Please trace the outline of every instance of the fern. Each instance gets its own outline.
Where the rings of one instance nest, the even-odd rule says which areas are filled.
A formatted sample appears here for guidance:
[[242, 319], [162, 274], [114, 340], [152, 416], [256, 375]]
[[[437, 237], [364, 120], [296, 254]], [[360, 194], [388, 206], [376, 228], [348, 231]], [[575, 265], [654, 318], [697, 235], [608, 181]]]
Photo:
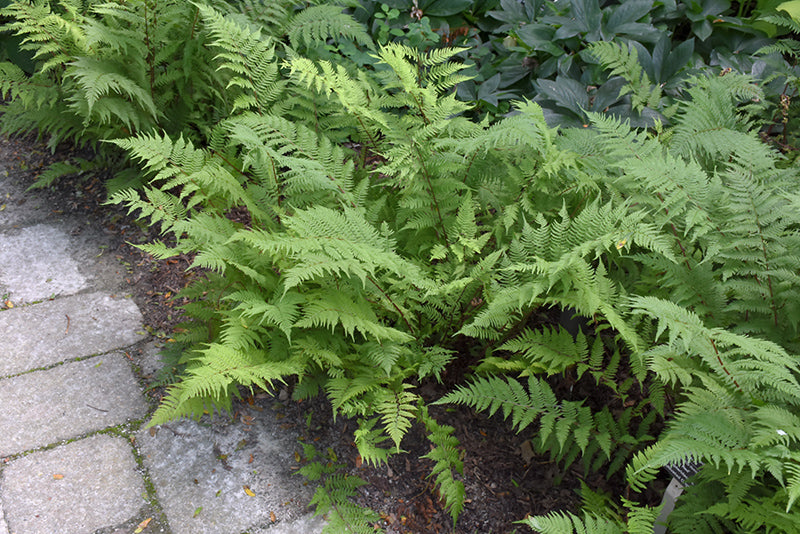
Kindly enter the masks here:
[[419, 419], [424, 425], [428, 433], [427, 439], [432, 443], [432, 450], [422, 457], [434, 462], [434, 466], [429, 476], [435, 477], [435, 483], [446, 506], [449, 510], [455, 526], [456, 521], [463, 509], [466, 497], [464, 483], [457, 478], [456, 474], [463, 475], [463, 464], [458, 447], [459, 441], [453, 436], [454, 428], [446, 425], [442, 425], [430, 416], [426, 407], [422, 404], [419, 408]]
[[656, 444], [634, 459], [628, 469], [629, 482], [636, 488], [651, 477], [658, 466], [690, 460], [704, 462], [703, 479], [713, 480], [730, 501], [727, 507], [721, 505], [710, 509], [709, 515], [733, 519], [746, 528], [786, 528], [784, 514], [756, 518], [748, 510], [758, 496], [743, 498], [745, 491], [741, 488], [765, 477], [760, 489], [787, 487], [787, 491], [779, 490], [772, 501], [788, 513], [797, 496], [796, 461], [795, 447], [800, 430], [796, 413], [800, 398], [799, 370], [796, 358], [772, 343], [706, 327], [699, 319], [669, 303], [641, 296], [632, 302], [635, 311], [659, 318], [659, 331], [669, 331], [669, 348], [676, 353], [686, 352], [704, 363], [684, 379], [693, 386], [685, 388], [686, 398], [678, 407], [674, 421]]
[[267, 39], [263, 39], [259, 31], [251, 31], [226, 19], [217, 11], [207, 6], [198, 6], [200, 13], [207, 26], [214, 44], [219, 50], [214, 59], [219, 63], [219, 70], [228, 72], [231, 76], [225, 89], [235, 88], [231, 111], [254, 109], [260, 113], [267, 113], [270, 107], [280, 101], [285, 83], [279, 79], [277, 61], [273, 44]]
[[321, 454], [311, 445], [302, 443], [307, 463], [298, 470], [296, 474], [303, 476], [312, 481], [322, 480], [322, 484], [318, 486], [309, 504], [315, 506], [315, 515], [325, 514], [327, 521], [322, 533], [343, 533], [366, 534], [375, 532], [373, 525], [380, 520], [380, 516], [375, 512], [369, 509], [361, 507], [352, 502], [351, 498], [356, 495], [356, 490], [367, 483], [359, 477], [336, 473], [344, 466], [336, 462], [335, 455], [329, 454], [327, 460], [333, 460], [324, 463], [316, 458]]
[[[443, 379], [454, 362], [475, 372], [440, 400], [503, 415], [513, 428], [565, 467], [579, 461], [585, 471], [626, 472], [632, 489], [641, 491], [666, 463], [698, 460], [705, 463], [696, 487], [720, 499], [707, 505], [698, 529], [786, 529], [800, 493], [798, 461], [797, 272], [797, 171], [763, 145], [755, 135], [763, 94], [750, 78], [731, 74], [690, 79], [670, 126], [641, 132], [616, 119], [591, 114], [592, 128], [561, 132], [548, 128], [541, 108], [530, 102], [515, 103], [515, 114], [492, 124], [470, 120], [454, 89], [465, 80], [459, 49], [416, 50], [396, 44], [374, 49], [361, 26], [334, 4], [299, 10], [281, 1], [275, 22], [259, 30], [225, 8], [165, 1], [157, 15], [141, 1], [80, 6], [65, 1], [48, 11], [15, 2], [13, 29], [28, 36], [45, 67], [28, 84], [15, 69], [3, 66], [2, 92], [13, 99], [2, 123], [9, 132], [37, 126], [54, 139], [104, 140], [141, 165], [148, 187], [111, 196], [160, 228], [164, 238], [141, 248], [159, 257], [192, 253], [192, 269], [203, 271], [181, 294], [188, 321], [176, 338], [183, 349], [181, 380], [172, 385], [151, 423], [228, 408], [239, 387], [264, 388], [296, 376], [295, 399], [325, 394], [334, 413], [359, 420], [353, 438], [364, 462], [376, 465], [399, 453], [413, 424], [422, 423], [431, 444], [432, 479], [455, 522], [465, 503], [461, 458], [452, 429], [433, 419], [416, 389], [424, 379]], [[648, 531], [659, 511], [623, 500], [580, 514], [554, 513], [525, 522], [545, 532]], [[314, 501], [340, 530], [366, 531], [371, 520], [348, 502], [359, 482], [315, 466], [306, 471], [324, 482]], [[658, 96], [636, 61], [638, 49], [599, 44], [595, 50], [616, 73], [627, 77], [637, 106], [655, 105]], [[561, 312], [583, 323], [573, 334], [550, 323]], [[675, 512], [676, 525], [697, 512], [693, 503]], [[170, 31], [182, 36], [161, 50], [159, 44]], [[564, 379], [578, 388], [555, 387]]]
[[176, 416], [183, 417], [189, 416], [199, 419], [206, 410], [222, 409], [230, 411], [231, 395], [236, 394], [235, 386], [241, 385], [255, 386], [267, 390], [275, 380], [283, 381], [285, 377], [298, 374], [301, 370], [298, 361], [272, 362], [267, 363], [264, 353], [251, 350], [246, 352], [236, 351], [219, 344], [212, 344], [207, 348], [200, 351], [187, 368], [180, 388], [173, 387], [168, 389], [167, 395], [148, 423], [151, 426], [164, 423]]
[[588, 49], [613, 76], [621, 76], [629, 83], [620, 90], [619, 97], [629, 93], [632, 95], [631, 104], [634, 110], [641, 112], [645, 108], [658, 109], [661, 96], [661, 91], [659, 85], [654, 85], [642, 68], [639, 62], [637, 50], [634, 46], [605, 41], [597, 41], [590, 44]]
[[312, 6], [303, 10], [293, 17], [291, 21], [287, 26], [289, 43], [295, 51], [313, 50], [318, 48], [320, 44], [326, 43], [329, 38], [351, 42], [369, 49], [374, 47], [372, 39], [360, 23], [344, 12], [341, 6], [333, 5]]

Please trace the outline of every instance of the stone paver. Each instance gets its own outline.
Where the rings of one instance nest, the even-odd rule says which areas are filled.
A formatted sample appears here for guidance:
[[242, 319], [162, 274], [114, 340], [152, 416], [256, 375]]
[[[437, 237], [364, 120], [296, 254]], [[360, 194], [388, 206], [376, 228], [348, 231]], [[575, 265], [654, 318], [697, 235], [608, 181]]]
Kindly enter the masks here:
[[[0, 298], [0, 395], [0, 534], [131, 534], [143, 520], [152, 519], [142, 534], [320, 534], [325, 520], [313, 517], [306, 505], [315, 489], [302, 478], [292, 476], [298, 437], [282, 429], [273, 411], [254, 412], [248, 421], [175, 422], [152, 429], [139, 428], [150, 410], [131, 367], [134, 362], [142, 380], [151, 380], [161, 366], [157, 344], [141, 331], [143, 317], [133, 300], [121, 296], [130, 282], [117, 255], [104, 253], [116, 248], [116, 237], [107, 233], [125, 227], [99, 227], [91, 217], [60, 211], [51, 199], [38, 191], [25, 191], [34, 173], [26, 173], [25, 150], [39, 150], [20, 141], [0, 147]], [[5, 310], [7, 298], [14, 306]]]
[[[159, 500], [175, 534], [236, 534], [255, 528], [267, 528], [266, 532], [284, 532], [297, 534], [321, 532], [321, 519], [310, 520], [306, 506], [314, 489], [303, 485], [304, 478], [291, 476], [291, 467], [298, 465], [293, 455], [298, 443], [278, 427], [273, 416], [261, 411], [250, 426], [239, 423], [205, 426], [188, 420], [159, 427], [153, 436], [149, 430], [139, 432], [136, 438], [146, 467], [157, 490]], [[248, 495], [245, 486], [255, 495]]]
[[147, 405], [135, 380], [129, 365], [120, 354], [108, 354], [58, 366], [48, 370], [38, 371], [0, 380], [0, 397], [3, 401], [3, 408], [0, 412], [0, 458], [81, 435], [144, 417], [147, 411]]
[[2, 169], [2, 162], [0, 162], [0, 228], [9, 228], [40, 221], [51, 215], [51, 210], [43, 199], [31, 195], [25, 191], [27, 186], [22, 184], [20, 180], [8, 176], [8, 171]]
[[3, 509], [2, 500], [0, 500], [0, 534], [9, 534], [7, 524], [5, 520], [4, 515]]
[[145, 488], [130, 447], [124, 438], [98, 435], [48, 450], [34, 453], [10, 462], [4, 469], [2, 475], [3, 496], [9, 530], [15, 534], [93, 534], [97, 529], [113, 526], [131, 519], [144, 505]]
[[72, 296], [0, 312], [0, 351], [3, 356], [0, 360], [0, 377], [50, 365], [73, 358], [95, 354], [130, 345], [142, 339], [140, 332], [142, 318], [138, 308], [130, 299], [114, 298], [102, 293], [92, 293]]
[[[71, 295], [87, 288], [87, 280], [79, 271], [78, 264], [70, 255], [71, 246], [69, 237], [62, 229], [49, 225], [39, 224], [4, 235], [0, 234], [0, 286], [16, 304], [41, 300], [57, 295]], [[41, 243], [47, 243], [47, 247], [43, 247]]]

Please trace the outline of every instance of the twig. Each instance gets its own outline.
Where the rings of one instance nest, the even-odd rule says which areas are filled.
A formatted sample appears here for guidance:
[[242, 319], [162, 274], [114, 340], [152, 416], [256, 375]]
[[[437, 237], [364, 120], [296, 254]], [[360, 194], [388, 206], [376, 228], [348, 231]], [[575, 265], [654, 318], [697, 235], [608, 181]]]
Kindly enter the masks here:
[[67, 320], [67, 324], [65, 332], [65, 335], [69, 334], [70, 320], [70, 319], [69, 315], [65, 314], [65, 316]]
[[98, 408], [87, 403], [86, 406], [87, 406], [93, 409], [97, 410], [101, 412], [106, 412], [106, 413], [110, 410], [106, 410], [104, 409]]

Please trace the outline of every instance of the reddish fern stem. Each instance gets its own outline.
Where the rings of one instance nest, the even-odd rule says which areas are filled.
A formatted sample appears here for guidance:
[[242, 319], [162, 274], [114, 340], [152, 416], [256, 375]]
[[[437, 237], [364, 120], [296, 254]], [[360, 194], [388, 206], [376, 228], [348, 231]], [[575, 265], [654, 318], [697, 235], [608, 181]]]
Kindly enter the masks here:
[[416, 335], [415, 329], [414, 329], [405, 315], [399, 307], [391, 298], [380, 286], [375, 280], [368, 276], [367, 278], [380, 292], [395, 309], [403, 320], [412, 334]]
[[430, 175], [425, 164], [424, 158], [418, 146], [415, 146], [423, 172], [433, 203], [434, 208], [438, 218], [445, 246], [449, 249], [449, 240], [439, 205], [438, 200], [434, 191]]
[[713, 338], [709, 338], [709, 339], [714, 350], [718, 361], [721, 367], [725, 372], [731, 379], [736, 387], [740, 392], [744, 392], [741, 387], [733, 376], [726, 367], [721, 358], [719, 351]]

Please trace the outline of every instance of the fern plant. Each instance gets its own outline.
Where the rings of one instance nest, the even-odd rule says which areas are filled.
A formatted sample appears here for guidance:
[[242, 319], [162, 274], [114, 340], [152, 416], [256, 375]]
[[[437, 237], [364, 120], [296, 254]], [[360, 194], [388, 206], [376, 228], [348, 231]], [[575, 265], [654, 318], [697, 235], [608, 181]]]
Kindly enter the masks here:
[[[454, 436], [430, 417], [415, 388], [420, 380], [441, 375], [456, 354], [449, 341], [455, 333], [480, 340], [485, 356], [474, 369], [475, 377], [442, 399], [506, 415], [517, 432], [536, 428], [538, 446], [566, 466], [580, 458], [586, 470], [619, 471], [625, 463], [634, 490], [666, 462], [690, 459], [717, 464], [710, 448], [690, 452], [711, 419], [680, 425], [690, 406], [703, 406], [726, 387], [787, 410], [794, 382], [776, 378], [793, 370], [791, 359], [744, 337], [744, 333], [792, 344], [796, 318], [781, 318], [795, 303], [796, 217], [783, 190], [794, 176], [752, 133], [752, 106], [739, 104], [759, 93], [745, 77], [696, 78], [669, 131], [637, 132], [621, 122], [595, 115], [595, 128], [558, 133], [547, 126], [539, 106], [520, 102], [517, 115], [493, 125], [477, 124], [460, 115], [466, 108], [448, 91], [461, 80], [452, 49], [425, 54], [394, 44], [378, 50], [376, 72], [351, 74], [346, 67], [290, 53], [285, 76], [271, 46], [246, 29], [232, 43], [230, 21], [204, 8], [202, 12], [234, 89], [234, 113], [219, 124], [207, 149], [178, 138], [144, 135], [116, 142], [146, 164], [154, 180], [142, 195], [129, 191], [116, 196], [175, 236], [174, 247], [157, 243], [144, 248], [157, 255], [196, 252], [194, 265], [213, 271], [192, 293], [213, 296], [186, 309], [199, 322], [187, 328], [186, 372], [154, 416], [153, 424], [226, 406], [239, 385], [264, 387], [294, 375], [296, 399], [325, 392], [335, 410], [360, 421], [353, 438], [364, 461], [376, 465], [398, 451], [409, 427], [420, 422], [429, 430], [436, 482], [455, 519], [464, 500]], [[683, 345], [664, 347], [657, 340], [665, 327], [645, 318], [634, 294], [649, 295], [680, 313], [714, 323], [713, 343], [704, 345], [698, 362], [682, 354], [700, 337], [681, 332]], [[557, 398], [556, 380], [593, 380], [613, 401], [598, 410], [583, 399]], [[534, 317], [552, 307], [572, 310], [587, 320], [587, 330], [573, 336], [560, 329], [535, 328]], [[654, 513], [633, 505], [617, 523], [645, 524]], [[669, 419], [668, 399], [679, 404], [666, 435], [650, 435], [655, 422]], [[328, 135], [356, 140], [358, 151], [334, 144], [320, 126], [338, 124]], [[377, 169], [357, 165], [365, 152], [379, 156]], [[287, 93], [300, 111], [285, 109]], [[732, 508], [718, 514], [739, 522]], [[575, 529], [584, 520], [563, 516]], [[276, 116], [283, 111], [306, 122]]]
[[[763, 92], [750, 78], [734, 74], [686, 79], [685, 94], [670, 113], [671, 125], [641, 132], [616, 119], [590, 113], [592, 127], [560, 131], [548, 127], [540, 106], [516, 101], [513, 115], [491, 124], [468, 119], [469, 106], [456, 98], [456, 87], [466, 80], [458, 49], [419, 50], [398, 44], [377, 47], [353, 18], [325, 3], [297, 13], [289, 9], [268, 29], [241, 24], [241, 17], [202, 5], [147, 1], [90, 5], [82, 10], [63, 0], [55, 12], [44, 3], [16, 4], [16, 30], [28, 36], [43, 62], [36, 89], [11, 68], [2, 90], [12, 96], [7, 129], [39, 127], [57, 140], [114, 138], [111, 144], [142, 165], [148, 186], [118, 191], [112, 198], [160, 228], [165, 239], [141, 247], [159, 258], [188, 252], [204, 273], [178, 296], [189, 298], [180, 335], [182, 374], [153, 416], [151, 424], [228, 409], [241, 387], [264, 388], [293, 379], [295, 399], [326, 394], [335, 412], [358, 420], [353, 439], [366, 464], [379, 464], [400, 451], [411, 426], [421, 425], [431, 443], [431, 476], [455, 522], [465, 501], [459, 445], [454, 430], [432, 417], [417, 387], [426, 380], [443, 380], [455, 360], [470, 371], [439, 403], [458, 403], [503, 416], [564, 468], [579, 460], [586, 472], [626, 473], [631, 490], [641, 490], [666, 463], [694, 460], [705, 464], [694, 490], [721, 497], [705, 514], [698, 531], [794, 528], [790, 514], [798, 494], [797, 439], [798, 250], [797, 171], [757, 139]], [[554, 513], [525, 523], [546, 532], [648, 530], [658, 510], [623, 500], [605, 510], [587, 509], [583, 515]], [[635, 64], [633, 49], [598, 47], [617, 67], [644, 108], [658, 99]], [[193, 51], [151, 45], [179, 19], [207, 46]], [[328, 481], [314, 501], [324, 510], [342, 503], [358, 482], [319, 471]], [[66, 96], [56, 104], [68, 115], [62, 128], [34, 116], [41, 97], [54, 93]], [[179, 80], [169, 66], [180, 59], [207, 63]], [[558, 313], [576, 315], [580, 328], [571, 331], [550, 321]], [[692, 502], [675, 510], [675, 526], [696, 511]], [[173, 88], [189, 91], [193, 100], [184, 102]], [[54, 37], [43, 38], [42, 24], [51, 24]], [[119, 58], [136, 53], [141, 57], [130, 65]]]
[[[425, 57], [399, 46], [387, 47], [377, 54], [387, 69], [371, 78], [355, 78], [323, 61], [316, 65], [290, 52], [292, 77], [283, 79], [273, 46], [210, 9], [200, 8], [201, 17], [215, 41], [221, 68], [229, 72], [233, 113], [215, 128], [208, 148], [197, 148], [188, 139], [146, 134], [114, 142], [144, 164], [152, 179], [141, 194], [128, 190], [113, 196], [176, 237], [172, 247], [159, 242], [142, 248], [162, 258], [181, 252], [195, 252], [194, 266], [210, 270], [210, 276], [187, 293], [214, 295], [214, 299], [190, 305], [185, 311], [199, 322], [187, 326], [182, 340], [195, 346], [184, 355], [185, 374], [153, 417], [154, 424], [179, 416], [200, 416], [206, 408], [226, 408], [239, 385], [266, 387], [293, 375], [300, 379], [294, 394], [298, 398], [325, 391], [337, 411], [361, 420], [354, 438], [364, 461], [377, 464], [399, 450], [403, 436], [417, 420], [430, 430], [431, 441], [452, 450], [452, 436], [423, 412], [412, 379], [439, 375], [453, 354], [445, 348], [426, 345], [432, 329], [420, 319], [426, 292], [441, 291], [436, 272], [399, 247], [395, 235], [407, 232], [415, 250], [430, 248], [428, 223], [409, 224], [420, 212], [395, 216], [400, 200], [395, 187], [384, 183], [385, 171], [372, 173], [355, 167], [356, 152], [344, 149], [319, 132], [319, 125], [332, 123], [346, 111], [355, 119], [341, 123], [341, 130], [370, 144], [362, 150], [386, 151], [387, 168], [391, 150], [402, 151], [407, 165], [424, 166], [413, 132], [427, 124], [432, 139], [464, 105], [439, 93], [457, 82], [457, 69], [444, 64], [452, 52]], [[432, 219], [433, 233], [467, 232], [474, 209], [471, 201], [453, 198], [437, 172], [420, 178], [409, 172], [401, 199], [440, 197]], [[435, 472], [455, 517], [463, 504], [463, 488], [445, 474], [458, 467], [442, 457]], [[308, 125], [280, 117], [289, 101], [301, 108], [314, 105], [318, 111], [314, 122]], [[367, 211], [369, 201], [382, 202], [387, 213]], [[246, 222], [230, 219], [236, 211], [246, 213]], [[365, 104], [373, 97], [381, 100], [383, 109]], [[339, 108], [324, 105], [334, 94]], [[432, 306], [423, 313], [443, 315]]]
[[368, 483], [356, 476], [342, 474], [337, 472], [345, 466], [338, 463], [335, 453], [329, 449], [326, 457], [312, 445], [301, 442], [303, 449], [303, 460], [305, 464], [295, 474], [300, 475], [313, 482], [320, 482], [309, 504], [315, 506], [315, 515], [325, 514], [327, 522], [322, 532], [326, 534], [348, 533], [359, 534], [371, 534], [375, 532], [375, 524], [379, 522], [380, 516], [372, 510], [358, 506], [351, 501], [358, 488]]
[[[696, 460], [705, 464], [685, 499], [669, 518], [676, 532], [733, 532], [792, 531], [798, 528], [791, 509], [798, 494], [794, 421], [798, 415], [797, 329], [794, 305], [796, 287], [797, 215], [787, 192], [796, 178], [796, 170], [784, 168], [780, 156], [761, 143], [753, 131], [752, 110], [739, 105], [758, 91], [747, 78], [730, 76], [695, 79], [690, 100], [680, 104], [674, 129], [653, 136], [634, 132], [618, 122], [596, 117], [596, 132], [577, 132], [564, 137], [569, 146], [579, 148], [590, 170], [598, 169], [596, 157], [610, 164], [609, 190], [652, 212], [652, 222], [673, 240], [671, 253], [643, 254], [639, 251], [619, 265], [627, 266], [625, 278], [631, 293], [642, 295], [629, 299], [627, 319], [643, 334], [646, 349], [633, 352], [676, 401], [675, 411], [657, 442], [636, 453], [626, 470], [630, 487], [640, 491], [662, 466]], [[564, 521], [557, 531], [573, 532]]]
[[[137, 183], [137, 175], [126, 169], [124, 153], [100, 141], [157, 131], [205, 142], [210, 140], [213, 126], [236, 104], [227, 97], [228, 69], [219, 69], [209, 44], [212, 38], [200, 15], [203, 5], [171, 0], [138, 0], [127, 2], [79, 2], [72, 0], [48, 1], [38, 0], [34, 2], [12, 2], [1, 13], [10, 20], [3, 28], [22, 37], [22, 48], [33, 52], [37, 67], [33, 75], [28, 76], [12, 63], [0, 63], [0, 91], [7, 100], [0, 125], [4, 133], [25, 133], [33, 131], [46, 137], [51, 148], [64, 141], [89, 146], [99, 152], [99, 164], [119, 170], [118, 178], [109, 185], [112, 190]], [[230, 14], [232, 8], [225, 2], [213, 0], [205, 3]], [[46, 181], [36, 184], [42, 186], [55, 178], [55, 168]]]

